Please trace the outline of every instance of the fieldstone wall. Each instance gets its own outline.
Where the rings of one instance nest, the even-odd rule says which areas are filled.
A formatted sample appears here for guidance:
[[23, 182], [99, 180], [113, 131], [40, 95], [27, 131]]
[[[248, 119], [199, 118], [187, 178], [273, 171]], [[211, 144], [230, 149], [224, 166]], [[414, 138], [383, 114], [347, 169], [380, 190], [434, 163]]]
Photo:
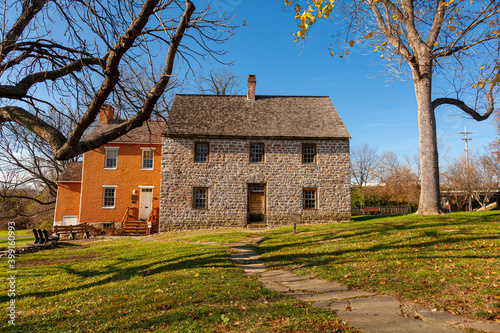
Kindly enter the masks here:
[[[165, 138], [162, 151], [161, 199], [160, 208], [160, 232], [190, 229], [204, 229], [226, 227], [243, 227], [247, 226], [248, 196], [248, 184], [266, 184], [266, 222], [268, 226], [277, 226], [290, 224], [290, 213], [300, 213], [302, 224], [323, 223], [332, 223], [350, 219], [351, 210], [350, 197], [349, 139], [331, 140], [280, 140]], [[208, 187], [208, 209], [193, 209], [193, 187]], [[311, 210], [303, 209], [302, 197], [304, 188], [317, 188], [317, 209]], [[209, 162], [194, 163], [194, 150], [195, 142], [209, 142]], [[263, 163], [249, 163], [250, 143], [265, 143], [265, 155]], [[316, 144], [317, 162], [313, 164], [302, 164], [302, 146], [304, 142]]]

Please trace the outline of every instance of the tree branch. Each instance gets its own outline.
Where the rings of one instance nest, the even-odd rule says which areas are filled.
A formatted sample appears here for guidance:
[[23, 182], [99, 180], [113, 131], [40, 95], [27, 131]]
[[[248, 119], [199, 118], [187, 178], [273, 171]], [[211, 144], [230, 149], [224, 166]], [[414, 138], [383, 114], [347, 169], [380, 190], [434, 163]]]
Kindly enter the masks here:
[[482, 115], [477, 112], [477, 111], [466, 105], [466, 103], [458, 99], [450, 98], [439, 98], [435, 99], [432, 103], [432, 108], [434, 110], [441, 105], [446, 104], [453, 105], [459, 108], [474, 118], [475, 120], [480, 121], [487, 119], [492, 113], [494, 109], [493, 91], [495, 86], [492, 84], [489, 89], [487, 94], [488, 106], [486, 112]]

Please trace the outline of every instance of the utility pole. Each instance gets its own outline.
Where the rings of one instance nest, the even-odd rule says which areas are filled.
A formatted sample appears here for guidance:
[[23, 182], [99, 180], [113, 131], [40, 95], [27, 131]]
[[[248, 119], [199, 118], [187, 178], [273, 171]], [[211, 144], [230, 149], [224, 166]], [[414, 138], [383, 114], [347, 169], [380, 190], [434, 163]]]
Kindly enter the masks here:
[[[473, 134], [473, 132], [468, 132], [465, 124], [465, 131], [463, 132], [459, 132], [459, 134], [463, 134], [464, 136], [465, 137], [461, 139], [465, 141], [466, 162], [466, 171], [467, 185], [469, 182], [469, 156], [468, 141], [472, 140], [474, 138], [470, 138], [469, 139], [468, 134]], [[472, 193], [469, 193], [469, 211], [472, 211]]]
[[465, 131], [463, 132], [459, 132], [459, 134], [463, 134], [464, 136], [465, 137], [461, 139], [465, 141], [465, 145], [466, 149], [465, 150], [466, 154], [466, 158], [467, 172], [468, 174], [469, 164], [469, 154], [468, 145], [468, 141], [473, 140], [473, 138], [470, 138], [466, 135], [471, 134], [473, 134], [473, 132], [467, 132], [467, 129], [465, 124]]

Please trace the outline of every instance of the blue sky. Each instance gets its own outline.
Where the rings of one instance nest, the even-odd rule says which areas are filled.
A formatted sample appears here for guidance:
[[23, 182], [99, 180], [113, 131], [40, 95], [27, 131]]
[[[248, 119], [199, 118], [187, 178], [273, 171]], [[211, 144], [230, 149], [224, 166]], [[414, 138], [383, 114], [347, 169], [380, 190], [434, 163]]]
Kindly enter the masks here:
[[[375, 63], [380, 55], [372, 53], [365, 49], [354, 47], [349, 55], [343, 59], [331, 57], [328, 50], [332, 41], [332, 27], [326, 20], [314, 26], [305, 44], [296, 44], [292, 35], [296, 30], [296, 24], [292, 13], [282, 11], [280, 0], [211, 0], [211, 6], [222, 7], [229, 14], [235, 14], [238, 22], [247, 21], [247, 26], [239, 28], [235, 36], [223, 46], [230, 50], [223, 60], [236, 62], [231, 68], [246, 81], [247, 74], [255, 74], [257, 78], [256, 94], [265, 95], [308, 95], [329, 96], [340, 114], [352, 137], [351, 145], [360, 145], [366, 143], [377, 146], [380, 151], [392, 150], [399, 154], [413, 155], [418, 152], [417, 106], [412, 81], [400, 81], [382, 73], [385, 69], [383, 65]], [[482, 152], [495, 135], [495, 130], [490, 119], [480, 122], [451, 115], [453, 110], [457, 114], [461, 114], [458, 110], [443, 106], [436, 110], [438, 134], [451, 149], [450, 156], [455, 157], [463, 153], [465, 145], [459, 132], [464, 131], [464, 124], [472, 133], [468, 148], [473, 152]], [[437, 79], [434, 83], [434, 91], [438, 92]]]

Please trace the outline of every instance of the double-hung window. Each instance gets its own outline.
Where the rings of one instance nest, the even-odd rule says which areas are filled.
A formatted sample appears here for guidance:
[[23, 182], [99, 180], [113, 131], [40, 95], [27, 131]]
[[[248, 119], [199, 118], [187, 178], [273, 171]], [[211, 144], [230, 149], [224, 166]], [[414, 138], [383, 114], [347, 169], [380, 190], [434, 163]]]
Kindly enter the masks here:
[[142, 165], [141, 169], [144, 170], [153, 170], [154, 166], [154, 150], [153, 150], [149, 148], [143, 148], [142, 153]]
[[200, 187], [196, 187], [198, 188], [193, 188], [193, 208], [198, 209], [207, 209], [208, 207], [208, 188]]
[[107, 169], [116, 169], [117, 167], [117, 162], [118, 148], [114, 147], [105, 147], [105, 163], [104, 168]]
[[316, 209], [317, 207], [317, 189], [313, 188], [307, 188], [303, 190], [303, 209]]
[[208, 162], [209, 156], [209, 143], [207, 142], [198, 142], [196, 143], [195, 144], [195, 162]]
[[116, 186], [112, 185], [103, 185], [103, 191], [102, 208], [111, 209], [115, 208], [116, 188]]
[[260, 163], [264, 162], [264, 144], [262, 143], [252, 143], [250, 146], [250, 162], [253, 163]]
[[305, 163], [316, 163], [316, 145], [314, 144], [308, 143], [304, 143], [302, 147], [302, 162]]

